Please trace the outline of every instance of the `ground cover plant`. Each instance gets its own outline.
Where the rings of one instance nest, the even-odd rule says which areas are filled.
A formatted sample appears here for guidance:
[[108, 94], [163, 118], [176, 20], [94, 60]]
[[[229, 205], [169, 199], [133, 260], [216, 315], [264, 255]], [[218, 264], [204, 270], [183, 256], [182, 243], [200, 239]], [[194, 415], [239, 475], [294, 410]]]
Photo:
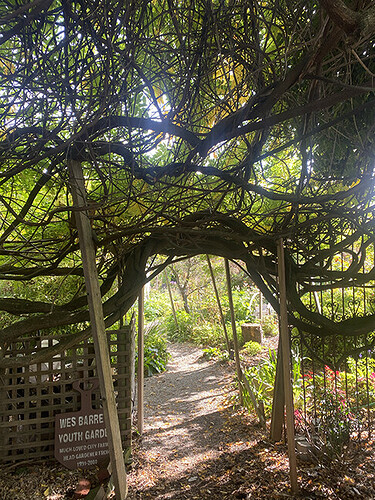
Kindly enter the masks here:
[[[165, 331], [163, 331], [163, 324], [156, 320], [146, 325], [144, 333], [144, 374], [146, 377], [155, 374], [160, 373], [166, 369], [169, 356], [167, 344], [167, 337]], [[137, 349], [135, 360], [135, 370], [137, 373], [138, 365], [138, 351]]]
[[[375, 401], [375, 389], [374, 358], [356, 360], [348, 357], [346, 369], [334, 371], [328, 366], [308, 370], [311, 360], [307, 358], [303, 359], [298, 351], [292, 351], [292, 379], [295, 415], [296, 432], [306, 437], [315, 453], [315, 459], [320, 461], [329, 460], [333, 457], [341, 457], [351, 439], [357, 440], [362, 431], [367, 437], [369, 423], [368, 412], [372, 411]], [[267, 358], [256, 365], [248, 367], [244, 373], [250, 382], [258, 401], [261, 401], [267, 418], [271, 417], [277, 361], [277, 353], [271, 349]], [[245, 394], [248, 408], [253, 409], [245, 387], [243, 389]]]

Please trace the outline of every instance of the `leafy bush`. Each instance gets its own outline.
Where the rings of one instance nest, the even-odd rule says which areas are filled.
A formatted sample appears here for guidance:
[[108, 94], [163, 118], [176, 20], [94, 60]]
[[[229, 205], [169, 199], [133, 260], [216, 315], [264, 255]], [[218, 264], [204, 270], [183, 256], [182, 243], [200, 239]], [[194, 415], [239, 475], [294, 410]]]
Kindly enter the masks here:
[[275, 351], [269, 349], [269, 356], [264, 362], [246, 369], [244, 374], [249, 380], [255, 392], [256, 399], [263, 402], [266, 416], [271, 415], [272, 405], [272, 401], [274, 384], [276, 372], [277, 357]]
[[[164, 371], [166, 368], [168, 360], [170, 356], [167, 350], [167, 341], [165, 332], [162, 323], [156, 321], [145, 326], [144, 349], [144, 373], [146, 377]], [[137, 354], [136, 356], [136, 370], [138, 363]]]
[[203, 350], [203, 356], [207, 358], [208, 359], [216, 359], [222, 361], [227, 361], [229, 358], [228, 352], [216, 347], [209, 347], [204, 349]]
[[205, 289], [206, 290], [195, 293], [196, 297], [192, 298], [190, 303], [191, 309], [194, 314], [198, 315], [206, 321], [213, 323], [218, 323], [220, 319], [217, 302], [214, 296], [210, 291]]
[[304, 434], [317, 455], [322, 459], [330, 460], [341, 456], [344, 450], [344, 446], [348, 443], [353, 432], [358, 430], [360, 419], [359, 413], [352, 408], [350, 402], [344, 397], [338, 396], [337, 392], [326, 386], [323, 396], [319, 397], [319, 404], [316, 405], [315, 412], [304, 413], [297, 409], [295, 412], [295, 423], [298, 434]]
[[147, 300], [145, 300], [144, 309], [145, 321], [150, 322], [161, 318], [166, 315], [166, 311], [170, 311], [171, 308], [169, 298], [166, 293], [153, 290]]
[[[251, 322], [255, 321], [255, 316], [251, 306], [251, 298], [249, 290], [233, 290], [232, 294], [233, 298], [233, 302], [234, 310], [236, 321], [243, 322]], [[228, 323], [231, 321], [231, 315], [228, 302], [228, 298], [225, 297], [224, 309], [226, 310], [225, 319]], [[253, 304], [255, 307], [255, 302]]]
[[[275, 351], [270, 349], [268, 358], [265, 359], [262, 363], [248, 368], [245, 373], [255, 390], [256, 394], [258, 400], [263, 402], [266, 416], [271, 414], [273, 398], [273, 393], [276, 373], [277, 359], [277, 355]], [[303, 398], [304, 396], [301, 357], [298, 351], [292, 351], [292, 380], [294, 396], [294, 403], [296, 408], [299, 408], [303, 406]]]
[[351, 433], [356, 428], [356, 419], [351, 410], [349, 402], [343, 397], [338, 398], [337, 393], [333, 392], [329, 389], [326, 389], [324, 397], [319, 400], [319, 415], [318, 419], [319, 424], [314, 426], [324, 445], [322, 450], [330, 456], [341, 454], [343, 446], [349, 441]]
[[263, 318], [261, 323], [263, 332], [265, 336], [277, 336], [279, 331], [278, 326], [278, 321], [276, 316], [272, 314], [268, 315]]
[[207, 321], [202, 321], [194, 326], [193, 331], [192, 341], [196, 344], [200, 346], [207, 346], [219, 348], [224, 349], [226, 346], [225, 336], [222, 325], [216, 323], [212, 323]]
[[253, 356], [257, 354], [262, 351], [262, 346], [257, 342], [253, 341], [249, 341], [245, 343], [243, 347], [242, 352], [250, 356]]
[[169, 314], [165, 319], [164, 323], [167, 337], [169, 340], [181, 342], [192, 341], [194, 324], [194, 316], [189, 314], [182, 310], [176, 311], [177, 321], [177, 326], [173, 314]]
[[[154, 290], [145, 303], [145, 317], [146, 321], [152, 321], [159, 320], [162, 324], [168, 339], [172, 341], [183, 342], [192, 342], [203, 347], [209, 346], [224, 349], [226, 348], [226, 343], [222, 325], [219, 321], [219, 317], [216, 302], [213, 298], [211, 293], [208, 294], [200, 289], [200, 299], [192, 303], [191, 313], [190, 314], [181, 309], [177, 309], [176, 313], [178, 325], [177, 326], [170, 307], [169, 295], [166, 292]], [[241, 325], [245, 321], [253, 321], [254, 319], [249, 310], [251, 295], [249, 290], [242, 291], [234, 290], [233, 297], [236, 317], [237, 333], [240, 347], [243, 343]], [[228, 306], [224, 304], [227, 300], [227, 296], [223, 296], [223, 307], [226, 311], [228, 337], [232, 339], [232, 333], [230, 313]]]
[[155, 373], [159, 373], [163, 372], [166, 368], [167, 360], [165, 359], [166, 357], [163, 352], [161, 352], [158, 348], [150, 346], [146, 346], [144, 350], [144, 375], [147, 377], [154, 375]]
[[[365, 365], [361, 366], [361, 362], [349, 360], [348, 363], [354, 373], [355, 363], [357, 367], [357, 374], [348, 372], [334, 371], [325, 365], [323, 372], [313, 374], [309, 372], [304, 375], [302, 368], [302, 359], [298, 350], [292, 350], [292, 381], [294, 397], [296, 424], [300, 432], [303, 432], [312, 439], [312, 444], [318, 452], [329, 458], [341, 455], [344, 445], [348, 442], [353, 431], [357, 430], [359, 419], [359, 409], [355, 407], [355, 403], [361, 400], [361, 392], [365, 393], [366, 384], [364, 374], [361, 376], [361, 369], [366, 370]], [[245, 372], [255, 391], [257, 399], [263, 402], [266, 416], [270, 416], [272, 408], [274, 383], [276, 372], [277, 359], [275, 351], [269, 351], [269, 356], [264, 363], [248, 368]], [[346, 388], [350, 391], [356, 390], [354, 398], [347, 398]], [[372, 363], [367, 360], [367, 371]], [[302, 407], [306, 410], [306, 415], [301, 411]], [[304, 362], [308, 362], [309, 358], [304, 358]]]
[[367, 406], [367, 399], [375, 401], [375, 360], [371, 357], [362, 357], [361, 353], [357, 360], [350, 357], [347, 360], [348, 369], [346, 373], [346, 382], [343, 378], [343, 386], [345, 382], [348, 389], [349, 397], [352, 404], [361, 407]]

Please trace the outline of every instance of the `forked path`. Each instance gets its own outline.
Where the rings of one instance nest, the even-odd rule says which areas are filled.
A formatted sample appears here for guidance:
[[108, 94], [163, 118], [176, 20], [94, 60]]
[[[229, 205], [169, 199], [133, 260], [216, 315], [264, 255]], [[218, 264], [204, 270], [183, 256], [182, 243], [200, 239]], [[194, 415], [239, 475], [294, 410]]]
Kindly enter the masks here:
[[166, 372], [145, 380], [145, 410], [144, 435], [136, 447], [134, 467], [129, 475], [130, 498], [155, 498], [159, 499], [176, 498], [206, 498], [210, 497], [210, 478], [213, 473], [217, 482], [215, 470], [217, 461], [224, 453], [228, 453], [236, 440], [228, 428], [229, 414], [226, 407], [231, 396], [231, 381], [233, 377], [233, 367], [202, 359], [202, 350], [194, 346], [185, 344], [172, 344], [169, 350], [172, 356]]

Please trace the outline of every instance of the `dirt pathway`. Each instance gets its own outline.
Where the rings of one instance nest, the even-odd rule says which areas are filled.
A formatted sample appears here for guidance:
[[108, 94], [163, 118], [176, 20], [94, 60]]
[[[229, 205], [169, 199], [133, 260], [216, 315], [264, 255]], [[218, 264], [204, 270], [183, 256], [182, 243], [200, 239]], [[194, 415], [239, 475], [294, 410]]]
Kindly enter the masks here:
[[[300, 495], [293, 496], [290, 490], [289, 473], [286, 446], [280, 443], [271, 443], [250, 412], [234, 408], [231, 399], [235, 393], [233, 385], [234, 366], [205, 360], [200, 349], [192, 345], [179, 344], [169, 346], [172, 357], [167, 372], [145, 380], [145, 431], [142, 439], [134, 440], [134, 466], [128, 475], [129, 485], [129, 499], [219, 500], [240, 499], [246, 500], [323, 499], [344, 500], [355, 498], [369, 500], [375, 498], [375, 491], [373, 487], [374, 465], [368, 459], [374, 455], [371, 442], [367, 450], [361, 450], [362, 456], [354, 449], [350, 460], [333, 462], [330, 467], [324, 468], [317, 464], [299, 463], [298, 470], [301, 489]], [[361, 469], [366, 462], [366, 473]]]
[[[145, 426], [143, 438], [136, 444], [134, 468], [129, 474], [130, 498], [178, 499], [183, 498], [212, 498], [213, 491], [218, 485], [218, 475], [227, 474], [226, 469], [220, 472], [221, 462], [231, 465], [223, 457], [230, 452], [244, 450], [251, 444], [245, 427], [229, 425], [230, 412], [227, 407], [233, 392], [231, 381], [233, 377], [233, 366], [227, 366], [203, 359], [201, 350], [194, 346], [184, 344], [170, 345], [171, 360], [167, 372], [145, 380]], [[220, 498], [230, 498], [232, 494], [226, 497], [221, 489]]]
[[[218, 364], [203, 360], [202, 351], [194, 346], [184, 344], [170, 345], [169, 351], [172, 357], [168, 365], [168, 370], [160, 375], [147, 379], [145, 385], [145, 419], [144, 434], [140, 444], [138, 460], [143, 464], [128, 476], [131, 491], [144, 494], [148, 491], [150, 498], [176, 498], [177, 491], [170, 491], [157, 494], [158, 487], [166, 488], [164, 477], [170, 482], [180, 483], [180, 489], [184, 489], [189, 484], [198, 480], [196, 473], [197, 467], [202, 460], [215, 458], [220, 452], [220, 443], [216, 429], [224, 427], [225, 423], [220, 408], [228, 395], [226, 391], [230, 381], [230, 373]], [[152, 489], [157, 496], [152, 496]]]
[[[355, 498], [367, 500], [374, 500], [375, 455], [373, 442], [363, 443], [358, 447], [354, 445], [343, 461], [332, 461], [329, 467], [323, 467], [318, 464], [299, 463], [298, 469], [301, 494], [295, 497], [290, 494], [287, 453], [285, 445], [270, 442], [252, 414], [233, 406], [231, 398], [235, 395], [232, 385], [234, 366], [203, 360], [201, 350], [193, 346], [179, 344], [170, 346], [172, 357], [167, 372], [145, 380], [145, 431], [142, 439], [136, 437], [133, 448], [134, 464], [128, 475], [129, 491], [129, 500], [143, 499], [172, 500], [227, 500], [234, 499], [253, 500], [318, 499], [347, 500]], [[83, 476], [92, 481], [93, 488], [97, 487], [96, 471], [70, 471], [52, 461], [41, 464], [20, 464], [16, 467], [0, 470], [0, 500], [66, 500], [72, 498], [72, 493]]]

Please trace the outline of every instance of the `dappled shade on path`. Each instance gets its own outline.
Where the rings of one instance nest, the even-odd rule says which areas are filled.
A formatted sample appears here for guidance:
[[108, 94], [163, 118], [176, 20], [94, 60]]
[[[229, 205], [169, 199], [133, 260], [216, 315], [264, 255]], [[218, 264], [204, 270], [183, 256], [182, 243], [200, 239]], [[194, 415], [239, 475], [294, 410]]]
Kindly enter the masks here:
[[[135, 440], [134, 463], [128, 477], [130, 486], [129, 499], [177, 499], [272, 499], [293, 498], [290, 493], [287, 455], [285, 445], [269, 443], [266, 433], [258, 426], [254, 416], [235, 406], [234, 366], [206, 360], [202, 356], [202, 351], [194, 346], [183, 344], [169, 346], [172, 358], [165, 373], [146, 379], [145, 386], [145, 429], [143, 437]], [[313, 464], [299, 464], [299, 480], [301, 487], [301, 495], [295, 498], [315, 499], [320, 498], [347, 499], [355, 497], [367, 499], [374, 498], [375, 494], [372, 485], [375, 469], [375, 465], [365, 464], [372, 470], [362, 471], [363, 458], [353, 449], [356, 463], [332, 464], [331, 469], [325, 469]]]
[[[228, 408], [236, 393], [231, 383], [234, 373], [234, 367], [206, 360], [202, 356], [202, 351], [196, 347], [188, 345], [170, 345], [172, 357], [167, 372], [146, 380], [145, 389], [145, 431], [136, 454], [136, 463], [129, 477], [130, 491], [131, 498], [212, 498], [212, 494], [222, 498], [236, 496], [244, 498], [241, 486], [247, 479], [245, 471], [234, 466], [243, 462], [258, 470], [264, 467], [262, 456], [265, 447], [257, 445], [257, 440], [262, 437], [260, 429], [250, 435], [249, 427], [243, 423], [240, 414], [235, 417], [232, 408]], [[287, 483], [287, 470], [283, 470], [283, 480]], [[253, 487], [258, 486], [255, 481]]]

